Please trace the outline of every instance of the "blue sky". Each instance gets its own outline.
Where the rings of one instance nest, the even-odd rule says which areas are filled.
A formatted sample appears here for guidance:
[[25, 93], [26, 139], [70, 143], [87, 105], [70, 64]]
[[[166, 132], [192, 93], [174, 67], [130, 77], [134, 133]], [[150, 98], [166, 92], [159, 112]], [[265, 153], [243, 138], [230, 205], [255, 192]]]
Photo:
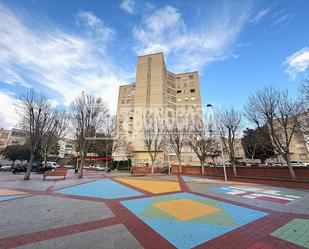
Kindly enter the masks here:
[[12, 127], [16, 122], [17, 118], [12, 104], [16, 103], [18, 97], [32, 88], [47, 94], [54, 105], [68, 105], [82, 90], [95, 92], [103, 97], [113, 111], [115, 111], [119, 85], [135, 81], [135, 64], [137, 55], [162, 51], [165, 55], [168, 69], [174, 72], [199, 70], [200, 76], [202, 101], [226, 107], [234, 106], [240, 110], [246, 102], [249, 94], [262, 87], [272, 85], [278, 88], [288, 89], [296, 96], [298, 87], [307, 73], [309, 65], [309, 0], [251, 1], [152, 1], [130, 0], [108, 1], [91, 0], [87, 1], [69, 0], [59, 1], [39, 0], [0, 0], [0, 127]]

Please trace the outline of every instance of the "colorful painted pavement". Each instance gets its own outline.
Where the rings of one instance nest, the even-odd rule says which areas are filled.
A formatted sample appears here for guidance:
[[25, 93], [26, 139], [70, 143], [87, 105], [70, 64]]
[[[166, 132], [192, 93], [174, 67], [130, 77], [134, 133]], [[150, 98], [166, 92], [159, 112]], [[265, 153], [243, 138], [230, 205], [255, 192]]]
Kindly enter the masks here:
[[275, 231], [271, 234], [273, 236], [290, 242], [306, 248], [309, 248], [309, 220], [307, 219], [293, 219], [293, 220], [289, 222]]
[[192, 194], [186, 193], [179, 193], [175, 194], [156, 197], [146, 198], [135, 200], [122, 201], [121, 203], [153, 229], [178, 248], [191, 248], [198, 245], [215, 238], [230, 231], [267, 215], [266, 213], [222, 202]]
[[129, 197], [141, 196], [143, 194], [139, 192], [138, 192], [112, 180], [108, 179], [101, 179], [103, 180], [99, 180], [88, 183], [82, 184], [67, 188], [57, 191], [58, 193], [71, 195], [91, 197], [109, 199], [113, 199]]
[[10, 190], [4, 189], [0, 189], [0, 201], [9, 200], [18, 198], [28, 196], [29, 194], [25, 192]]
[[293, 195], [286, 193], [282, 191], [271, 189], [259, 187], [241, 186], [229, 186], [225, 187], [213, 189], [215, 192], [244, 197], [254, 199], [273, 202], [277, 203], [281, 203], [283, 204], [296, 200], [300, 198], [300, 196]]
[[[221, 186], [226, 182], [197, 177], [177, 176], [179, 181], [158, 180], [149, 178], [107, 177], [102, 179], [76, 185], [53, 191], [57, 181], [53, 182], [42, 181], [38, 182], [46, 187], [46, 191], [31, 190], [23, 192], [21, 188], [14, 190], [0, 189], [0, 197], [7, 198], [15, 198], [30, 195], [30, 198], [22, 198], [12, 201], [8, 200], [0, 204], [0, 212], [7, 214], [2, 220], [2, 224], [10, 224], [11, 228], [0, 233], [0, 248], [14, 248], [20, 246], [25, 249], [38, 248], [74, 248], [98, 248], [129, 248], [163, 249], [174, 248], [195, 248], [246, 249], [270, 248], [277, 249], [281, 248], [290, 249], [309, 248], [309, 230], [308, 215], [276, 212], [267, 208], [268, 203], [263, 203], [265, 207], [256, 207], [224, 198], [190, 191], [190, 185], [198, 186], [207, 190], [250, 198], [260, 199], [267, 198], [273, 202], [291, 201], [304, 197], [291, 194], [285, 187], [280, 190], [269, 187], [240, 184]], [[19, 212], [23, 207], [31, 213], [32, 217], [36, 217], [38, 210], [26, 208], [34, 205], [40, 207], [39, 213], [45, 217], [44, 221], [38, 222], [33, 218], [29, 221], [28, 215]], [[207, 183], [189, 185], [185, 183]]]

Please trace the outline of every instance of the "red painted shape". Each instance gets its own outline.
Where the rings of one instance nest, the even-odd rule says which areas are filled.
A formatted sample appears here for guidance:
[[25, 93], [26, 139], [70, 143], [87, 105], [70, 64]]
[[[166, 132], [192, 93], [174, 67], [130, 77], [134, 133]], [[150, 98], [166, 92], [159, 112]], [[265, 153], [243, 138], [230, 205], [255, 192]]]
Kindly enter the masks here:
[[179, 174], [177, 174], [178, 181], [182, 191], [186, 192], [190, 192], [191, 191], [184, 180], [183, 179], [181, 175]]

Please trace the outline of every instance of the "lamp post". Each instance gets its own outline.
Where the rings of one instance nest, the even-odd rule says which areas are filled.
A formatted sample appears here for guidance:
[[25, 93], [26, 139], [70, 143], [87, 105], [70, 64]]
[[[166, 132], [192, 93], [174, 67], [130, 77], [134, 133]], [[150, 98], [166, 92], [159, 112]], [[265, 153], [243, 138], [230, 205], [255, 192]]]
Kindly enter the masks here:
[[[223, 143], [223, 137], [218, 134], [219, 140], [220, 140], [221, 156], [221, 162], [223, 167], [224, 175], [224, 180], [227, 181], [227, 176], [225, 164], [224, 152]], [[213, 116], [214, 116], [214, 106], [211, 104], [210, 104], [205, 105], [209, 108], [211, 108]], [[215, 121], [215, 131], [217, 128], [216, 122]]]

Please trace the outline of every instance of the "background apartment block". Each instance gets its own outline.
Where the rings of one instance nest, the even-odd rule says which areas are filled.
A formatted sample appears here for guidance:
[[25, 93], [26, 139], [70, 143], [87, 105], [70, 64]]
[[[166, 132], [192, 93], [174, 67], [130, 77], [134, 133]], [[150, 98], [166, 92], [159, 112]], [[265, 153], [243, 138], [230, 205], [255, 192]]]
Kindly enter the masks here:
[[22, 130], [14, 128], [10, 130], [8, 130], [0, 129], [0, 150], [2, 147], [2, 149], [8, 146], [17, 145], [24, 145], [26, 142], [27, 137], [26, 136], [26, 132]]
[[[184, 113], [194, 110], [194, 113], [202, 114], [201, 108], [200, 85], [198, 72], [191, 72], [178, 74], [168, 71], [164, 59], [163, 53], [157, 53], [148, 55], [141, 56], [137, 57], [136, 82], [132, 83], [128, 85], [120, 86], [119, 91], [117, 114], [117, 136], [127, 140], [133, 148], [132, 161], [137, 164], [150, 163], [151, 161], [148, 153], [145, 149], [143, 137], [142, 123], [144, 111], [150, 109], [154, 111], [161, 109], [166, 113], [169, 118], [176, 118], [176, 113], [181, 111]], [[183, 164], [199, 164], [197, 158], [190, 148], [184, 148], [183, 159]], [[161, 151], [158, 156], [158, 160], [165, 163], [169, 158], [172, 162], [176, 159], [171, 150], [167, 149]], [[126, 152], [125, 148], [117, 148], [113, 155], [116, 160], [121, 160], [126, 158]]]

